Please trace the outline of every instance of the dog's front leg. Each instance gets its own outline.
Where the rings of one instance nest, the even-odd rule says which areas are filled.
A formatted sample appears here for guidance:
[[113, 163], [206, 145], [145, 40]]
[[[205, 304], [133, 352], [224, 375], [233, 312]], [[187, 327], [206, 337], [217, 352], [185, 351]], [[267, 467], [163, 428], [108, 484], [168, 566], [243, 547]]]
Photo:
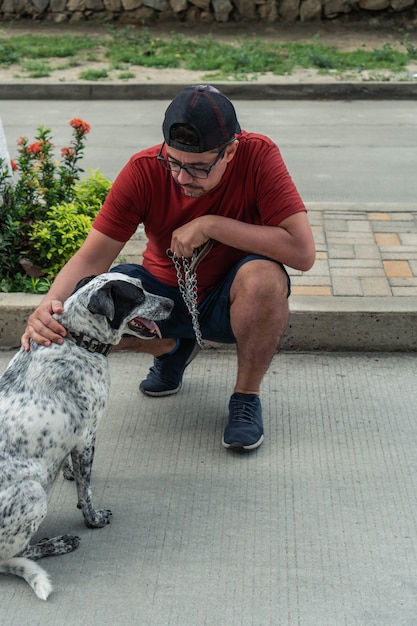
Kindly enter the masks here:
[[71, 454], [74, 476], [77, 488], [78, 502], [77, 506], [81, 509], [86, 526], [90, 528], [99, 528], [104, 526], [110, 522], [110, 518], [112, 514], [109, 509], [95, 509], [93, 505], [91, 485], [91, 473], [94, 454], [95, 437], [92, 434], [85, 446], [81, 451], [76, 448], [72, 450]]

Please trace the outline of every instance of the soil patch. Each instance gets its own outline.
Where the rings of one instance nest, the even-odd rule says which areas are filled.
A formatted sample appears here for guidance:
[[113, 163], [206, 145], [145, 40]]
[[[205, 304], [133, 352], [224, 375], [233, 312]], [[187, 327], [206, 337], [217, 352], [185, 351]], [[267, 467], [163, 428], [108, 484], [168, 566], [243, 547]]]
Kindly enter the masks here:
[[[380, 49], [387, 45], [404, 51], [404, 37], [407, 36], [412, 45], [417, 46], [417, 30], [411, 25], [382, 24], [375, 18], [375, 20], [344, 23], [336, 20], [331, 22], [279, 24], [266, 25], [249, 23], [208, 25], [171, 22], [146, 27], [152, 37], [168, 37], [173, 33], [180, 33], [191, 39], [197, 39], [209, 35], [225, 42], [237, 41], [243, 37], [256, 37], [279, 43], [316, 41], [346, 51], [360, 49], [373, 50]], [[130, 71], [134, 76], [123, 77], [121, 71], [109, 70], [104, 47], [94, 62], [81, 60], [76, 67], [63, 67], [63, 59], [48, 60], [53, 70], [50, 76], [37, 78], [26, 78], [18, 66], [0, 67], [0, 84], [14, 84], [88, 83], [92, 82], [130, 84], [153, 83], [158, 84], [171, 83], [188, 84], [211, 81], [208, 73], [179, 69], [159, 69], [134, 66]], [[284, 83], [354, 81], [417, 81], [417, 62], [408, 66], [405, 72], [398, 74], [380, 71], [376, 74], [358, 70], [342, 76], [335, 74], [321, 74], [315, 70], [298, 70], [287, 76], [276, 76], [271, 73], [249, 78], [251, 82], [278, 84]], [[0, 35], [4, 37], [22, 34], [88, 35], [101, 40], [111, 36], [108, 26], [89, 23], [58, 25], [47, 22], [36, 22], [23, 20], [9, 25], [4, 23], [0, 29]], [[99, 81], [82, 80], [79, 75], [85, 69], [107, 70], [109, 76]]]

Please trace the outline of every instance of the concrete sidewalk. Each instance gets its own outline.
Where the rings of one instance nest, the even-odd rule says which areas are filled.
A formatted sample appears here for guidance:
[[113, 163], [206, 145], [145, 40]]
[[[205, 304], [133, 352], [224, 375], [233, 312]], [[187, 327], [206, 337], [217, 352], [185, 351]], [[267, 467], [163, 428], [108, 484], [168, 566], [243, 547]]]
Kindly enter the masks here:
[[[282, 353], [276, 356], [264, 382], [262, 396], [266, 442], [257, 450], [246, 455], [226, 451], [220, 444], [234, 380], [235, 360], [232, 351], [204, 350], [188, 369], [180, 395], [159, 399], [142, 397], [137, 386], [149, 366], [149, 357], [120, 353], [109, 356], [112, 383], [110, 405], [99, 430], [93, 480], [95, 506], [113, 509], [111, 525], [99, 530], [86, 529], [76, 505], [75, 486], [59, 477], [52, 493], [47, 517], [38, 534], [39, 538], [70, 532], [82, 537], [80, 547], [71, 554], [39, 562], [51, 575], [54, 590], [46, 604], [41, 602], [22, 579], [0, 575], [1, 623], [8, 626], [100, 626], [104, 624], [127, 626], [415, 626], [417, 612], [416, 565], [417, 505], [416, 452], [417, 444], [415, 356], [411, 354], [366, 354]], [[0, 370], [4, 368], [12, 353], [0, 352]]]

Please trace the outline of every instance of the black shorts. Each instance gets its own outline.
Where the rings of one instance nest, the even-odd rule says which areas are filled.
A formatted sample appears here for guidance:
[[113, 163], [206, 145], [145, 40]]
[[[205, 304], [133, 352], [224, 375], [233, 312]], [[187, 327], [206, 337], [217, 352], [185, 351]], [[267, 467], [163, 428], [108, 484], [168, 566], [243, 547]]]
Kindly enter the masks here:
[[[260, 259], [272, 260], [261, 255], [252, 254], [245, 257], [230, 270], [219, 283], [199, 300], [198, 307], [198, 320], [203, 339], [210, 341], [222, 343], [235, 343], [236, 341], [231, 328], [229, 311], [230, 307], [229, 297], [230, 289], [239, 268], [247, 262]], [[195, 334], [193, 328], [191, 316], [182, 297], [178, 287], [168, 286], [157, 279], [140, 265], [134, 264], [121, 264], [112, 268], [112, 272], [119, 272], [141, 280], [144, 288], [151, 293], [169, 298], [174, 301], [174, 308], [169, 318], [162, 321], [158, 321], [158, 325], [164, 338], [194, 338]], [[289, 297], [291, 286], [290, 279], [283, 265], [279, 263], [287, 278]]]

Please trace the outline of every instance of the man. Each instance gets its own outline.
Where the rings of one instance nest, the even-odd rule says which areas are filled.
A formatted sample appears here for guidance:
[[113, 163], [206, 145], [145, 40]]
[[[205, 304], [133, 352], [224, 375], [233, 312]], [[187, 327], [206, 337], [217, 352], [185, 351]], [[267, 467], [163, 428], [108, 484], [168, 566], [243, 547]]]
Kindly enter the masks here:
[[[233, 105], [225, 95], [209, 84], [184, 88], [167, 108], [163, 124], [164, 143], [135, 154], [119, 174], [83, 245], [61, 271], [39, 307], [29, 318], [22, 344], [29, 351], [29, 338], [43, 345], [64, 341], [65, 331], [51, 315], [62, 311], [62, 304], [81, 277], [106, 272], [140, 223], [144, 224], [148, 242], [143, 257], [143, 265], [123, 264], [114, 269], [142, 279], [145, 290], [172, 298], [176, 302], [171, 317], [160, 324], [162, 338], [148, 341], [131, 337], [123, 339], [118, 348], [153, 354], [154, 362], [147, 377], [138, 387], [145, 394], [158, 397], [177, 393], [181, 388], [184, 371], [198, 351], [196, 337], [223, 343], [237, 343], [237, 379], [229, 404], [229, 418], [222, 441], [225, 448], [256, 449], [264, 439], [260, 394], [261, 382], [275, 353], [288, 320], [289, 279], [283, 264], [302, 271], [310, 270], [315, 258], [314, 241], [304, 205], [288, 173], [277, 146], [267, 137], [241, 130]], [[177, 282], [183, 282], [188, 260], [208, 243], [213, 246], [196, 268], [197, 287], [185, 279], [188, 296], [187, 304]]]

